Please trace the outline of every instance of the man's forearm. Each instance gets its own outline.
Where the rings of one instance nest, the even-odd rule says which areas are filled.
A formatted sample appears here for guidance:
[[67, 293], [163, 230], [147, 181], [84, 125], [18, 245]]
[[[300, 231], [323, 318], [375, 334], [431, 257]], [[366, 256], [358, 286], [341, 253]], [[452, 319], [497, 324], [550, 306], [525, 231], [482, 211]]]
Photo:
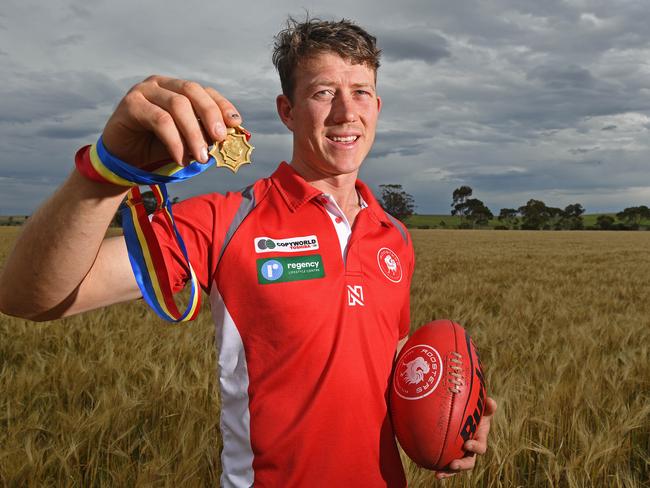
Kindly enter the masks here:
[[0, 276], [0, 311], [25, 318], [35, 318], [61, 304], [74, 293], [92, 266], [111, 220], [127, 189], [93, 182], [74, 171], [67, 180], [31, 217], [26, 224], [5, 264]]

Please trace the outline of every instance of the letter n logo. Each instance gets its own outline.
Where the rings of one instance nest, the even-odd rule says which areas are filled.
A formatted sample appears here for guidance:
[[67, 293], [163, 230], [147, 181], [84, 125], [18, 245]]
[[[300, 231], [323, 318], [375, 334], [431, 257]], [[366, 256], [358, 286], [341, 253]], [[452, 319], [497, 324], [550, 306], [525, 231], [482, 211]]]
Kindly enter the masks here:
[[364, 306], [363, 290], [361, 285], [347, 285], [347, 290], [348, 306], [355, 306], [357, 305]]

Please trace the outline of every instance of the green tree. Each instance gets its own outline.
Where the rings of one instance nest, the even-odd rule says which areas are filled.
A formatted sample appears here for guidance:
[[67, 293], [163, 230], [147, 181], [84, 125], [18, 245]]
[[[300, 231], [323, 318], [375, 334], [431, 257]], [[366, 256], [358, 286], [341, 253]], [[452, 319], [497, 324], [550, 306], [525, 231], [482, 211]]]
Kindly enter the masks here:
[[469, 210], [466, 205], [467, 199], [472, 195], [473, 191], [471, 187], [467, 186], [461, 186], [453, 191], [452, 196], [451, 215], [457, 215], [461, 217], [461, 221], [466, 217]]
[[611, 230], [614, 226], [615, 219], [612, 216], [608, 215], [599, 215], [596, 220], [596, 225], [599, 229], [604, 230]]
[[522, 221], [521, 228], [523, 229], [538, 230], [544, 228], [548, 223], [551, 218], [551, 213], [543, 201], [531, 199], [525, 205], [518, 208], [518, 212], [522, 217]]
[[617, 218], [622, 221], [637, 228], [640, 224], [641, 220], [645, 220], [650, 219], [650, 210], [647, 206], [643, 205], [641, 206], [629, 207], [618, 213], [616, 215]]
[[488, 221], [493, 218], [492, 212], [484, 204], [481, 200], [473, 198], [475, 199], [467, 199], [464, 204], [467, 210], [466, 215], [467, 219], [471, 221], [475, 225], [487, 225]]
[[399, 220], [403, 221], [413, 214], [415, 207], [414, 198], [402, 188], [402, 185], [396, 184], [383, 184], [378, 186], [380, 186], [381, 194], [379, 202], [386, 212], [387, 212]]
[[582, 215], [584, 214], [585, 210], [583, 206], [579, 203], [567, 205], [563, 211], [562, 220], [564, 230], [565, 229], [572, 230], [580, 230], [584, 228], [584, 223]]
[[501, 222], [508, 226], [508, 227], [513, 228], [518, 224], [518, 213], [517, 209], [511, 208], [501, 208], [497, 219]]

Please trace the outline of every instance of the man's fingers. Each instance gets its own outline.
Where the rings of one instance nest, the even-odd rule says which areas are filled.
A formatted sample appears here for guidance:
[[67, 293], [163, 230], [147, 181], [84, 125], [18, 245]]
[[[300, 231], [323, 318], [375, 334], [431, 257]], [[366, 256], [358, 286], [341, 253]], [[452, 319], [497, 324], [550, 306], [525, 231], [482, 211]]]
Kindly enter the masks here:
[[476, 461], [476, 455], [472, 454], [459, 459], [455, 460], [450, 463], [449, 468], [450, 471], [454, 472], [462, 470], [469, 470], [474, 468]]
[[487, 451], [487, 439], [490, 431], [492, 419], [497, 409], [497, 405], [495, 400], [487, 396], [486, 401], [486, 408], [477, 428], [475, 439], [466, 441], [463, 446], [466, 451], [482, 455]]
[[[124, 160], [136, 160], [144, 165], [170, 156], [180, 164], [195, 159], [202, 162], [208, 162], [208, 147], [216, 141], [220, 142], [226, 139], [227, 127], [234, 127], [241, 124], [241, 118], [234, 106], [214, 89], [208, 89], [194, 82], [154, 75], [135, 85], [124, 98], [109, 120], [103, 134], [107, 148], [117, 150]], [[160, 143], [149, 140], [155, 135]]]
[[185, 96], [169, 90], [151, 85], [147, 85], [142, 91], [143, 96], [151, 103], [159, 107], [170, 115], [182, 136], [184, 144], [189, 148], [190, 152], [195, 159], [204, 162], [207, 160], [207, 151], [208, 143], [205, 139], [197, 118], [191, 101]]
[[208, 134], [220, 141], [226, 138], [226, 131], [225, 127], [235, 127], [241, 125], [242, 119], [240, 114], [233, 104], [212, 87], [204, 87], [197, 83], [189, 81], [163, 77], [155, 77], [154, 80], [159, 86], [187, 97], [191, 100], [193, 106]]
[[487, 396], [486, 401], [486, 407], [483, 416], [486, 417], [486, 416], [491, 418], [496, 412], [497, 410], [497, 405], [496, 401], [492, 398]]
[[228, 125], [226, 119], [230, 117], [230, 111], [236, 111], [232, 105], [226, 100], [229, 112], [224, 111], [223, 107], [219, 105], [213, 97], [211, 92], [217, 92], [213, 89], [208, 87], [204, 87], [197, 83], [192, 81], [182, 80], [167, 78], [162, 78], [157, 80], [157, 84], [161, 87], [187, 97], [190, 101], [196, 114], [200, 119], [205, 131], [213, 141], [221, 141], [225, 139], [226, 135], [226, 125]]
[[445, 479], [456, 475], [458, 473], [438, 471], [435, 476], [439, 480]]
[[223, 116], [223, 120], [228, 127], [235, 127], [241, 125], [243, 121], [241, 116], [233, 104], [214, 89], [210, 87], [206, 87], [205, 89], [208, 94], [218, 106]]
[[487, 447], [487, 439], [491, 426], [491, 422], [494, 415], [497, 409], [497, 405], [495, 400], [487, 396], [486, 401], [486, 408], [477, 428], [477, 434], [474, 441], [477, 441], [483, 446], [480, 455], [484, 453]]
[[488, 397], [486, 400], [486, 406], [484, 414], [478, 426], [475, 439], [465, 442], [463, 448], [467, 451], [467, 455], [463, 458], [454, 460], [449, 464], [448, 469], [440, 471], [436, 473], [436, 478], [443, 479], [452, 476], [460, 471], [469, 470], [474, 469], [476, 462], [477, 454], [481, 455], [485, 453], [487, 449], [487, 438], [489, 433], [492, 418], [497, 408], [497, 404], [493, 399]]
[[184, 153], [184, 144], [180, 133], [172, 117], [169, 113], [158, 106], [149, 102], [139, 91], [132, 91], [124, 98], [124, 103], [130, 106], [128, 109], [137, 122], [144, 128], [154, 133], [156, 137], [166, 148], [171, 158], [179, 164], [182, 162]]
[[477, 435], [477, 439], [471, 441], [467, 441], [463, 446], [466, 451], [477, 454], [482, 455], [487, 451], [487, 440], [486, 442], [487, 434], [485, 439], [478, 439], [478, 432]]
[[442, 479], [447, 478], [453, 476], [461, 471], [474, 469], [476, 461], [476, 457], [473, 453], [460, 459], [456, 459], [450, 463], [447, 469], [436, 471], [436, 479]]

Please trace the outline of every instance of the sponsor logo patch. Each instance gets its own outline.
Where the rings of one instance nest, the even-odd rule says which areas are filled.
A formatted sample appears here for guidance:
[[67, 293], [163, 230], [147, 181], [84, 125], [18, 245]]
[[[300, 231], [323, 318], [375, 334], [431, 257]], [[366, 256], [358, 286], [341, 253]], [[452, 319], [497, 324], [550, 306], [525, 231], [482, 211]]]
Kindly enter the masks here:
[[254, 238], [254, 245], [256, 253], [264, 253], [273, 252], [290, 253], [295, 252], [310, 251], [319, 249], [318, 238], [314, 235], [308, 236], [294, 237], [279, 239], [275, 239], [263, 236]]
[[313, 254], [313, 255], [294, 257], [279, 257], [272, 259], [257, 259], [258, 282], [261, 284], [268, 284], [284, 282], [317, 279], [325, 276], [322, 259], [321, 255]]
[[412, 347], [404, 353], [396, 367], [397, 372], [394, 383], [394, 387], [397, 394], [401, 397], [408, 400], [415, 400], [423, 398], [432, 393], [437, 387], [442, 376], [442, 361], [440, 355], [437, 350], [430, 346], [426, 345], [417, 345]]
[[361, 285], [347, 285], [347, 290], [348, 306], [364, 306], [364, 302], [363, 289]]
[[401, 281], [402, 277], [402, 269], [399, 258], [395, 252], [388, 248], [380, 248], [377, 254], [377, 260], [379, 268], [386, 278], [393, 282], [397, 283]]

